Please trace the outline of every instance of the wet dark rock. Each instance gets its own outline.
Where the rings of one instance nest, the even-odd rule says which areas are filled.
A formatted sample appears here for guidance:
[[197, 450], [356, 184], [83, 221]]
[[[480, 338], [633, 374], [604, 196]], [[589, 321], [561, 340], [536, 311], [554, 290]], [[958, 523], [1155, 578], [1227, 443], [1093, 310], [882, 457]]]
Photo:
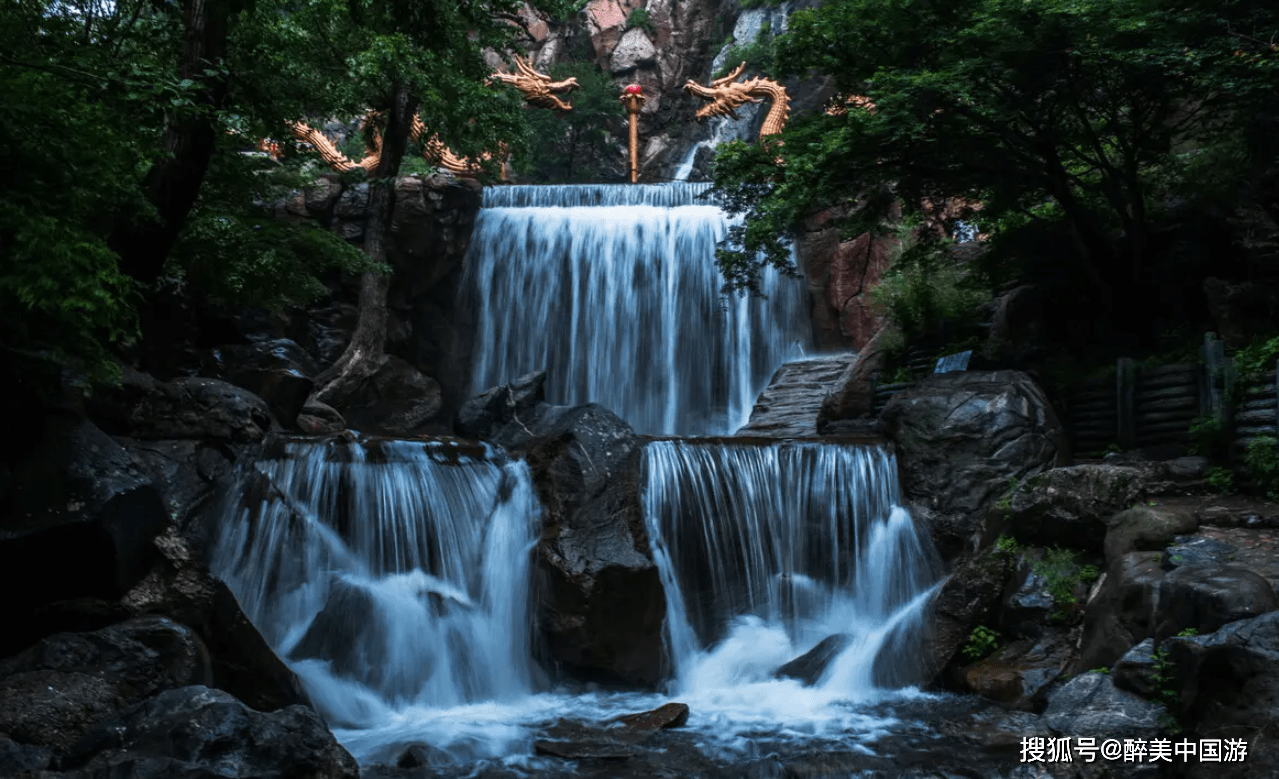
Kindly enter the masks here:
[[1211, 564], [1198, 566], [1181, 566], [1164, 576], [1160, 592], [1154, 636], [1157, 641], [1168, 638], [1188, 629], [1194, 629], [1201, 633], [1211, 633], [1229, 623], [1254, 617], [1279, 609], [1279, 599], [1270, 583], [1255, 573], [1242, 568]]
[[1162, 706], [1129, 692], [1116, 688], [1109, 674], [1085, 673], [1075, 677], [1050, 695], [1047, 707], [1042, 715], [1045, 725], [1062, 736], [1097, 738], [1099, 743], [1106, 738], [1152, 738], [1161, 731], [1159, 718], [1163, 711]]
[[11, 654], [50, 634], [70, 630], [92, 630], [107, 626], [123, 616], [113, 602], [144, 577], [159, 557], [152, 541], [171, 523], [171, 517], [161, 489], [152, 476], [139, 469], [127, 450], [78, 414], [63, 412], [48, 416], [38, 444], [14, 469], [7, 493], [10, 511], [0, 522], [0, 590], [11, 594], [0, 606], [4, 629], [0, 633], [0, 655]]
[[1106, 561], [1113, 561], [1132, 551], [1163, 551], [1178, 535], [1193, 532], [1198, 526], [1198, 520], [1189, 508], [1180, 506], [1137, 506], [1120, 512], [1107, 521], [1109, 528], [1105, 536], [1104, 545]]
[[297, 677], [272, 650], [260, 633], [243, 612], [237, 599], [225, 583], [210, 574], [201, 554], [194, 550], [186, 537], [171, 529], [154, 541], [162, 556], [162, 562], [123, 597], [122, 604], [132, 613], [166, 615], [194, 629], [210, 654], [213, 686], [231, 693], [255, 710], [270, 711], [294, 704], [309, 704], [309, 700]]
[[628, 731], [645, 731], [666, 728], [679, 728], [686, 724], [690, 714], [689, 708], [687, 704], [671, 702], [649, 711], [626, 715], [618, 718], [614, 721]]
[[286, 426], [293, 426], [313, 388], [316, 369], [310, 356], [294, 341], [285, 338], [244, 345], [231, 345], [219, 347], [209, 352], [209, 373], [248, 390], [264, 400], [277, 420]]
[[1063, 546], [1095, 552], [1103, 551], [1107, 520], [1145, 497], [1148, 489], [1145, 471], [1135, 467], [1100, 464], [1086, 464], [1053, 469], [1026, 479], [1010, 495], [1007, 531], [1021, 543], [1038, 546]]
[[1015, 709], [1027, 711], [1041, 711], [1046, 704], [1048, 691], [1058, 680], [1072, 658], [1073, 650], [1068, 631], [1058, 628], [1047, 630], [1036, 640], [1021, 639], [1001, 648], [993, 655], [967, 669], [965, 679], [968, 689], [987, 699]]
[[276, 425], [265, 401], [249, 391], [219, 379], [181, 377], [165, 383], [126, 367], [121, 388], [114, 390], [105, 390], [96, 394], [90, 406], [91, 417], [109, 433], [141, 439], [215, 439], [238, 442], [258, 442]]
[[443, 405], [440, 386], [433, 378], [424, 375], [406, 361], [393, 355], [387, 355], [374, 375], [363, 383], [352, 400], [342, 410], [348, 425], [361, 431], [394, 436], [409, 436], [422, 432], [424, 426], [433, 421]]
[[132, 620], [88, 634], [57, 634], [0, 663], [0, 730], [22, 743], [64, 750], [100, 720], [163, 690], [209, 681], [210, 672], [207, 651], [193, 631], [166, 618], [153, 617]]
[[408, 747], [397, 760], [396, 767], [400, 769], [415, 769], [441, 765], [448, 765], [453, 762], [451, 755], [446, 751], [427, 744], [415, 744]]
[[496, 440], [494, 436], [505, 426], [525, 418], [529, 422], [534, 409], [545, 402], [545, 371], [527, 374], [507, 384], [489, 389], [464, 403], [458, 413], [454, 428], [460, 436], [477, 439]]
[[53, 756], [53, 751], [46, 747], [19, 743], [0, 732], [0, 776], [14, 777], [19, 776], [26, 772], [36, 772], [44, 770], [50, 766]]
[[537, 621], [550, 657], [577, 676], [603, 682], [652, 686], [663, 678], [667, 664], [662, 628], [665, 615], [665, 594], [651, 553], [640, 507], [639, 484], [640, 443], [630, 426], [609, 410], [594, 404], [574, 407], [556, 406], [540, 402], [543, 377], [535, 374], [486, 392], [466, 404], [458, 420], [458, 431], [500, 444], [523, 456], [529, 464], [542, 506], [542, 531], [537, 550], [537, 571], [543, 594]]
[[313, 435], [328, 435], [342, 432], [347, 426], [344, 417], [335, 409], [328, 405], [315, 400], [308, 400], [303, 406], [297, 417], [296, 424], [299, 429], [306, 433]]
[[337, 674], [359, 678], [372, 658], [384, 656], [384, 652], [369, 642], [376, 642], [381, 635], [378, 631], [367, 629], [375, 619], [376, 607], [371, 595], [364, 589], [341, 580], [331, 582], [324, 608], [317, 615], [290, 655], [295, 659], [319, 658], [332, 661], [333, 671]]
[[123, 779], [204, 779], [215, 776], [255, 777], [264, 779], [358, 779], [359, 771], [355, 760], [340, 746], [315, 712], [305, 706], [292, 706], [270, 714], [254, 711], [227, 693], [199, 685], [165, 691], [124, 711], [90, 731], [60, 763], [74, 779], [107, 776]]
[[1165, 573], [1160, 564], [1161, 552], [1132, 552], [1110, 564], [1096, 593], [1085, 607], [1081, 656], [1073, 671], [1081, 672], [1100, 667], [1109, 667], [1135, 645], [1155, 634], [1156, 608], [1160, 598], [1160, 589]]
[[891, 397], [881, 416], [888, 434], [896, 443], [903, 491], [918, 520], [926, 523], [938, 548], [948, 560], [963, 552], [978, 549], [994, 539], [985, 526], [987, 510], [1006, 493], [1012, 480], [1024, 480], [1064, 461], [1067, 451], [1063, 429], [1043, 392], [1027, 374], [1013, 371], [975, 372], [936, 374]]
[[1271, 612], [1262, 616], [1232, 623], [1212, 634], [1168, 639], [1162, 645], [1170, 662], [1176, 691], [1177, 715], [1190, 726], [1189, 738], [1241, 739], [1248, 743], [1247, 760], [1237, 763], [1190, 763], [1183, 775], [1190, 779], [1240, 779], [1272, 775], [1279, 762], [1279, 746], [1269, 735], [1279, 728], [1279, 612]]
[[1233, 551], [1233, 547], [1222, 540], [1206, 537], [1188, 536], [1182, 539], [1177, 539], [1177, 543], [1167, 546], [1161, 562], [1165, 569], [1170, 570], [1185, 566], [1197, 566], [1213, 564], [1226, 561]]
[[958, 653], [968, 640], [973, 629], [980, 624], [988, 624], [997, 613], [1000, 597], [1012, 567], [1010, 557], [992, 548], [973, 558], [960, 561], [935, 598], [930, 627], [931, 634], [928, 644], [919, 652], [924, 659], [924, 678], [934, 679], [953, 663], [959, 661]]
[[1116, 686], [1147, 698], [1153, 698], [1158, 690], [1155, 678], [1158, 672], [1155, 665], [1154, 640], [1147, 638], [1131, 649], [1118, 660], [1110, 672]]
[[820, 678], [831, 661], [850, 645], [851, 636], [847, 634], [835, 634], [824, 639], [811, 650], [779, 667], [773, 675], [777, 678], [788, 678], [797, 679], [810, 687]]
[[1004, 590], [1001, 607], [1000, 624], [1004, 632], [1013, 636], [1025, 638], [1037, 636], [1048, 621], [1055, 609], [1054, 599], [1047, 589], [1047, 578], [1035, 572], [1034, 564], [1043, 558], [1043, 550], [1028, 550], [1017, 557], [1013, 571]]

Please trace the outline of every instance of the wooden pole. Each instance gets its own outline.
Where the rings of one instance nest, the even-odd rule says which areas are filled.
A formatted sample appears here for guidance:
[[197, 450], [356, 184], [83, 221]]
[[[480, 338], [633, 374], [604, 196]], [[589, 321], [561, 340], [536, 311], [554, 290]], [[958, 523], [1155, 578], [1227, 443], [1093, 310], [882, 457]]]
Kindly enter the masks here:
[[638, 179], [638, 116], [646, 99], [639, 84], [629, 84], [624, 90], [620, 98], [629, 115], [629, 137], [630, 179], [631, 183], [636, 183]]

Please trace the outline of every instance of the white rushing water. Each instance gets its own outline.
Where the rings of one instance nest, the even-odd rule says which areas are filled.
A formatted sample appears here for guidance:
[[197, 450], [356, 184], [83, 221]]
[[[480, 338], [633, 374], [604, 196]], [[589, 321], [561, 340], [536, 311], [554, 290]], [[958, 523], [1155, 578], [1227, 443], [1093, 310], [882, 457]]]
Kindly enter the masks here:
[[[276, 652], [298, 673], [312, 699], [345, 747], [363, 764], [393, 763], [408, 745], [426, 745], [436, 766], [496, 762], [538, 771], [531, 743], [543, 726], [562, 717], [592, 722], [656, 707], [672, 698], [652, 693], [570, 692], [551, 688], [538, 672], [531, 646], [531, 556], [540, 512], [526, 466], [486, 446], [461, 447], [455, 442], [329, 440], [275, 443], [244, 477], [238, 499], [223, 518], [214, 565]], [[865, 713], [865, 703], [912, 693], [902, 647], [918, 640], [920, 619], [935, 577], [930, 550], [897, 500], [894, 458], [880, 449], [827, 443], [738, 444], [656, 441], [647, 445], [643, 459], [644, 513], [668, 599], [668, 624], [676, 672], [666, 693], [691, 706], [689, 725], [708, 753], [750, 755], [760, 734], [784, 742], [833, 737], [851, 748], [885, 734], [895, 721]], [[835, 633], [851, 639], [814, 685], [773, 677], [777, 668]]]
[[487, 447], [465, 451], [455, 443], [382, 441], [367, 445], [332, 439], [326, 443], [292, 442], [259, 461], [244, 483], [244, 498], [225, 520], [217, 554], [217, 573], [229, 583], [246, 612], [280, 656], [289, 659], [330, 724], [368, 727], [407, 705], [438, 707], [526, 696], [533, 688], [528, 595], [529, 562], [539, 511], [525, 463], [511, 462]]
[[722, 297], [722, 280], [714, 263], [716, 244], [726, 236], [730, 221], [722, 210], [697, 198], [709, 188], [704, 184], [658, 185], [581, 185], [487, 188], [470, 246], [463, 289], [476, 309], [476, 341], [471, 388], [477, 392], [536, 370], [547, 370], [549, 401], [567, 404], [598, 402], [619, 414], [641, 433], [672, 435], [729, 435], [747, 421], [755, 397], [778, 366], [802, 352], [811, 337], [803, 281], [766, 273], [763, 298]]
[[882, 652], [885, 646], [919, 643], [924, 609], [939, 576], [928, 537], [918, 532], [908, 512], [899, 506], [894, 458], [882, 449], [842, 444], [785, 442], [736, 445], [690, 441], [657, 441], [645, 448], [645, 519], [668, 597], [667, 635], [676, 671], [675, 688], [681, 695], [736, 688], [746, 702], [796, 695], [793, 682], [773, 679], [776, 668], [832, 636], [845, 635], [847, 646], [825, 669], [811, 691], [799, 696], [809, 702], [871, 700], [916, 677], [909, 653]]

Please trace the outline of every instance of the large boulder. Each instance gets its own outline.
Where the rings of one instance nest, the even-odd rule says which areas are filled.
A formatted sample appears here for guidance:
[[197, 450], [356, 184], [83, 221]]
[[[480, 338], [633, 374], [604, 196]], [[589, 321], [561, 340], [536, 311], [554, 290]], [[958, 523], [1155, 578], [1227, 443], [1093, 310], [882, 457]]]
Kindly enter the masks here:
[[1108, 562], [1115, 560], [1132, 551], [1162, 551], [1179, 535], [1192, 532], [1198, 527], [1198, 518], [1187, 506], [1137, 506], [1119, 513], [1107, 520], [1108, 529], [1104, 538], [1105, 557]]
[[1020, 542], [1038, 546], [1060, 545], [1097, 552], [1103, 549], [1108, 519], [1146, 498], [1149, 488], [1147, 471], [1136, 467], [1101, 464], [1084, 464], [1052, 469], [1025, 479], [1014, 488], [1008, 502], [1008, 532]]
[[90, 731], [60, 762], [66, 779], [85, 779], [109, 776], [121, 779], [207, 779], [211, 777], [254, 777], [258, 779], [358, 779], [359, 769], [354, 759], [335, 739], [318, 715], [306, 706], [292, 706], [274, 713], [256, 712], [224, 692], [201, 686], [189, 686], [166, 691], [144, 701]]
[[251, 392], [220, 379], [180, 377], [169, 382], [160, 382], [148, 375], [126, 367], [120, 389], [98, 392], [90, 406], [91, 417], [109, 433], [141, 439], [214, 439], [236, 442], [259, 442], [277, 425], [265, 401]]
[[944, 556], [952, 558], [964, 550], [973, 551], [991, 540], [984, 525], [989, 507], [1008, 491], [1010, 484], [1040, 473], [1060, 463], [1068, 455], [1063, 430], [1044, 393], [1027, 374], [1013, 371], [957, 372], [934, 375], [891, 398], [881, 415], [888, 433], [896, 443], [903, 491], [913, 509], [929, 524], [934, 541]]
[[1168, 639], [1162, 645], [1171, 669], [1177, 714], [1190, 731], [1188, 737], [1243, 741], [1247, 755], [1240, 761], [1216, 762], [1190, 761], [1182, 775], [1190, 779], [1235, 779], [1279, 776], [1279, 744], [1270, 736], [1279, 726], [1279, 612], [1271, 612], [1262, 616], [1233, 623], [1210, 635]]
[[269, 711], [296, 704], [309, 704], [309, 699], [298, 678], [273, 651], [265, 639], [244, 613], [237, 599], [227, 585], [208, 571], [204, 553], [200, 551], [198, 533], [181, 534], [173, 527], [154, 541], [162, 560], [120, 600], [131, 615], [166, 615], [194, 629], [208, 650], [212, 686], [227, 691], [254, 709]]
[[283, 425], [293, 426], [314, 386], [312, 378], [317, 372], [311, 358], [294, 340], [278, 339], [248, 344], [233, 344], [212, 349], [208, 354], [209, 369], [214, 375], [255, 394], [265, 401], [273, 414]]
[[942, 586], [933, 603], [930, 615], [929, 641], [921, 651], [926, 678], [933, 679], [959, 660], [958, 654], [967, 642], [974, 628], [983, 624], [990, 624], [997, 615], [1000, 598], [1013, 567], [1012, 559], [992, 547], [979, 555], [961, 560]]
[[1135, 645], [1154, 635], [1161, 587], [1165, 572], [1160, 565], [1160, 552], [1133, 552], [1113, 561], [1108, 567], [1095, 593], [1085, 607], [1081, 655], [1074, 670], [1078, 672], [1111, 665]]
[[114, 602], [146, 575], [160, 556], [152, 542], [172, 522], [163, 491], [151, 476], [139, 468], [125, 449], [84, 418], [71, 412], [60, 412], [47, 418], [40, 442], [14, 471], [7, 493], [10, 510], [0, 522], [0, 591], [11, 594], [0, 605], [0, 656], [11, 654], [56, 631], [99, 629], [126, 616]]
[[1160, 588], [1154, 636], [1157, 642], [1189, 629], [1202, 633], [1211, 633], [1232, 622], [1252, 618], [1279, 609], [1279, 599], [1270, 583], [1254, 572], [1234, 566], [1215, 564], [1181, 566], [1165, 575]]
[[1164, 707], [1132, 693], [1117, 688], [1108, 674], [1096, 673], [1084, 673], [1074, 678], [1050, 695], [1047, 707], [1042, 714], [1045, 725], [1062, 736], [1095, 738], [1097, 745], [1108, 738], [1150, 738], [1159, 734], [1162, 729], [1160, 718]]
[[424, 375], [406, 361], [393, 355], [386, 355], [374, 375], [362, 383], [356, 394], [342, 410], [349, 426], [363, 431], [395, 436], [409, 436], [423, 432], [426, 425], [434, 420], [442, 407], [441, 387], [433, 378]]
[[832, 391], [823, 401], [818, 413], [817, 428], [819, 433], [825, 432], [831, 424], [871, 416], [875, 412], [874, 389], [877, 378], [886, 366], [888, 353], [887, 345], [898, 335], [896, 328], [886, 324], [879, 329], [865, 344], [836, 381]]
[[65, 751], [90, 728], [107, 717], [164, 690], [209, 682], [208, 654], [202, 643], [191, 629], [164, 618], [154, 617], [131, 620], [90, 634], [57, 634], [0, 663], [0, 731], [21, 743]]
[[543, 510], [537, 561], [538, 582], [543, 591], [538, 623], [551, 657], [580, 676], [652, 686], [663, 677], [667, 664], [662, 632], [666, 597], [649, 547], [640, 506], [639, 487], [640, 443], [630, 426], [610, 411], [595, 404], [573, 407], [556, 406], [540, 402], [542, 377], [534, 375], [485, 393], [465, 405], [457, 427], [470, 435], [498, 443], [522, 455], [530, 465]]

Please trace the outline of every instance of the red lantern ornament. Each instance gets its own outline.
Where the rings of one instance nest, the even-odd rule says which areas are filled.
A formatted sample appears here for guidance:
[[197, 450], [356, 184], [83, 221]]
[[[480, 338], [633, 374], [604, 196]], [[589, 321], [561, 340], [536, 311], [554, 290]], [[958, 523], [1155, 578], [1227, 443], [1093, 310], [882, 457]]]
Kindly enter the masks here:
[[637, 84], [631, 84], [625, 87], [625, 92], [629, 94], [635, 94], [637, 95], [642, 93], [642, 89], [641, 85]]

